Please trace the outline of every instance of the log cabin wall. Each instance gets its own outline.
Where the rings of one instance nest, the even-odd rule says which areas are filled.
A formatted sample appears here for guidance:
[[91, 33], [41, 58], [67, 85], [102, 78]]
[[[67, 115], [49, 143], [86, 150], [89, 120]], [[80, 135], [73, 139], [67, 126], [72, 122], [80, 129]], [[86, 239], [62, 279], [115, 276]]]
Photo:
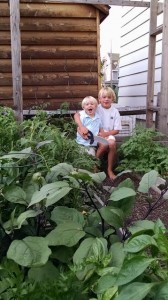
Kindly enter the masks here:
[[[20, 14], [21, 44], [23, 95], [23, 109], [34, 109], [41, 107], [47, 110], [54, 110], [59, 108], [62, 103], [68, 103], [71, 110], [80, 109], [81, 100], [87, 95], [91, 95], [97, 98], [99, 87], [100, 89], [100, 49], [99, 28], [100, 22], [109, 14], [109, 6], [103, 5], [69, 4], [57, 4], [45, 2], [45, 0], [30, 1], [20, 0]], [[0, 105], [13, 106], [12, 93], [12, 79], [10, 27], [9, 8], [8, 1], [0, 0]]]

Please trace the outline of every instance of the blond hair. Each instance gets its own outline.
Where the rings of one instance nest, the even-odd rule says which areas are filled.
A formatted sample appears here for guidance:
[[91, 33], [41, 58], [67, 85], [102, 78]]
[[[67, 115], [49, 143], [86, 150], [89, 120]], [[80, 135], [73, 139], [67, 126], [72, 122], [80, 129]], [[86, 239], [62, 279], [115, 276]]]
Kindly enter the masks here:
[[115, 103], [116, 97], [114, 90], [110, 87], [102, 87], [99, 92], [98, 97], [99, 99], [103, 97], [105, 95], [106, 95], [110, 98], [112, 98], [112, 99]]
[[86, 96], [82, 101], [81, 106], [82, 104], [82, 108], [84, 108], [85, 105], [90, 101], [92, 101], [94, 104], [98, 105], [98, 103], [96, 99], [94, 97], [90, 96]]

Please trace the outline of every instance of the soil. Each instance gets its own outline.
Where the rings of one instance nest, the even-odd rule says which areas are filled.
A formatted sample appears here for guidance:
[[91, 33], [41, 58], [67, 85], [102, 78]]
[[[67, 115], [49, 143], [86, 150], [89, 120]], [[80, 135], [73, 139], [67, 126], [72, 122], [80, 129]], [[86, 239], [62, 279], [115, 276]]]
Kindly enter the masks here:
[[[127, 221], [127, 226], [128, 226], [134, 223], [134, 221], [146, 219], [148, 220], [155, 221], [158, 219], [162, 219], [161, 220], [168, 229], [168, 200], [161, 199], [159, 200], [160, 196], [157, 192], [152, 189], [150, 191], [152, 202], [152, 204], [156, 202], [158, 200], [157, 206], [159, 206], [154, 210], [152, 210], [146, 218], [146, 215], [149, 209], [149, 206], [144, 197], [143, 194], [137, 193], [136, 197], [136, 201], [133, 209], [132, 216], [131, 214]], [[111, 181], [108, 177], [104, 180], [103, 185], [106, 186], [117, 187], [121, 182], [127, 178], [130, 178], [134, 184], [136, 192], [139, 185], [140, 179], [140, 177], [135, 174], [131, 173], [126, 173], [119, 176], [113, 181]]]

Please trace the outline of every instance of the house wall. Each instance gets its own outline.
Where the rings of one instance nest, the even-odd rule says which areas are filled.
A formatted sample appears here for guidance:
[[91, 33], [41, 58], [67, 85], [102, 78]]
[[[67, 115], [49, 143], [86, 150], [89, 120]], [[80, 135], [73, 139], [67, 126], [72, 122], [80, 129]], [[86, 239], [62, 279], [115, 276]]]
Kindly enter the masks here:
[[[101, 11], [95, 5], [77, 4], [59, 4], [49, 3], [42, 0], [34, 1], [30, 1], [20, 0], [20, 13], [21, 19], [20, 23], [21, 35], [22, 78], [23, 86], [23, 109], [34, 109], [40, 106], [49, 110], [54, 110], [60, 107], [61, 104], [66, 102], [70, 104], [70, 109], [79, 109], [81, 100], [87, 95], [97, 96], [100, 85], [100, 55], [99, 50], [100, 46], [99, 35], [99, 25], [102, 18], [106, 16], [103, 10], [108, 14], [108, 9], [106, 5]], [[12, 78], [11, 55], [10, 22], [8, 1], [2, 0], [0, 3], [0, 104], [12, 107], [13, 103], [12, 96]]]
[[[124, 106], [130, 106], [134, 107], [146, 105], [147, 85], [148, 56], [149, 34], [149, 27], [150, 9], [148, 8], [132, 7], [134, 8], [127, 7], [123, 8], [121, 30], [121, 47], [120, 54], [119, 77], [119, 86], [118, 101], [119, 105]], [[162, 45], [162, 34], [159, 34], [156, 39], [155, 73], [154, 86], [154, 105], [158, 104], [157, 103], [157, 94], [160, 90], [161, 76], [161, 67]], [[157, 24], [158, 26], [162, 24], [163, 15], [158, 16]]]

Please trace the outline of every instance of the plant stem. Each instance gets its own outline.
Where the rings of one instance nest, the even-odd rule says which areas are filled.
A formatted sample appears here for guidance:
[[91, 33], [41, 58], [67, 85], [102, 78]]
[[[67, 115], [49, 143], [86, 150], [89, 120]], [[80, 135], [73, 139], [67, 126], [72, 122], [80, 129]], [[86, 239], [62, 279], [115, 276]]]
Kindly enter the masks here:
[[93, 200], [87, 188], [87, 186], [84, 182], [84, 187], [87, 194], [91, 202], [95, 208], [99, 215], [101, 219], [102, 227], [102, 235], [104, 236], [105, 229], [104, 228], [104, 219], [103, 219], [101, 214], [99, 210]]

